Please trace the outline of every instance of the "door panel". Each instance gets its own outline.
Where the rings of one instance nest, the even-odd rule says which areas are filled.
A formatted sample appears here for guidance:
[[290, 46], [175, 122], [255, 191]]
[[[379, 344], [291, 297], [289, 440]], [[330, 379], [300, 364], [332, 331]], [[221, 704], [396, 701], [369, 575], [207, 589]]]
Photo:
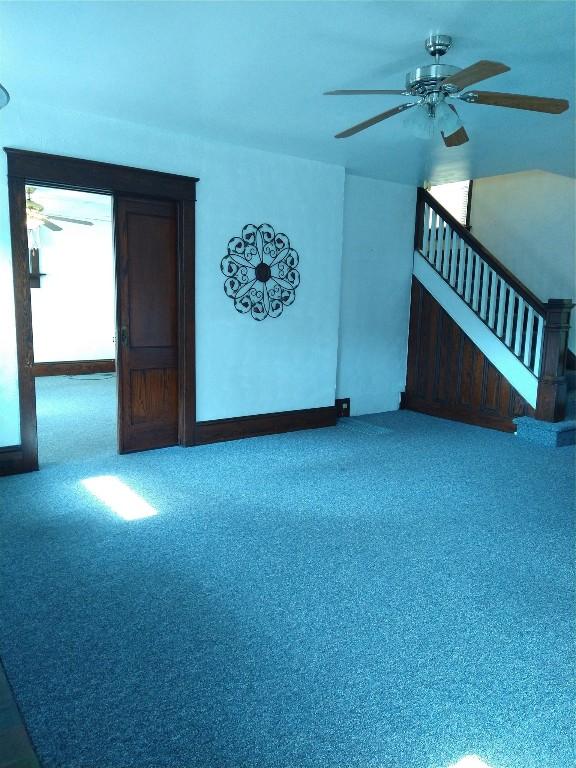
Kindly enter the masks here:
[[132, 424], [141, 424], [150, 422], [158, 423], [171, 416], [174, 402], [177, 401], [178, 379], [176, 369], [166, 368], [162, 369], [132, 369], [130, 373]]
[[130, 334], [132, 346], [136, 349], [149, 347], [164, 348], [177, 346], [177, 287], [175, 215], [166, 217], [146, 214], [130, 211], [127, 217], [127, 238], [135, 258], [129, 258], [128, 266], [130, 294], [136, 300], [130, 302]]
[[119, 344], [118, 351], [119, 400], [118, 435], [120, 453], [170, 446], [178, 443], [179, 389], [178, 318], [178, 271], [177, 208], [172, 202], [116, 198], [115, 229], [116, 235]]

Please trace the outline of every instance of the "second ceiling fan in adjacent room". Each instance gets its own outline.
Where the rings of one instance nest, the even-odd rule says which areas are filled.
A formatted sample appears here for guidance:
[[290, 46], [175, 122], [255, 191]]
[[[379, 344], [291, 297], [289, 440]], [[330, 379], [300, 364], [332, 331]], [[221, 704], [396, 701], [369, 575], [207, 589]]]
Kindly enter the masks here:
[[88, 226], [93, 226], [93, 222], [86, 219], [76, 219], [53, 214], [46, 213], [43, 205], [33, 200], [32, 196], [36, 190], [36, 187], [30, 186], [26, 186], [26, 210], [28, 229], [34, 229], [40, 226], [43, 226], [52, 231], [62, 231], [62, 227], [55, 223], [55, 221], [78, 224]]

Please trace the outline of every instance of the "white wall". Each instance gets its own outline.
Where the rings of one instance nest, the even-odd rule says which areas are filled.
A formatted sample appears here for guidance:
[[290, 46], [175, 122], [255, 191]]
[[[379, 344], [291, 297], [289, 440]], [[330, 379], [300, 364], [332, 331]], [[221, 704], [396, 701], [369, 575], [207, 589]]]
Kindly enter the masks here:
[[[575, 229], [576, 205], [576, 179], [540, 171], [533, 171], [475, 180], [473, 185], [471, 211], [472, 233], [543, 302], [553, 298], [566, 298], [576, 300], [576, 252]], [[576, 321], [573, 311], [569, 345], [572, 350], [576, 350]]]
[[7, 193], [7, 189], [4, 184], [0, 184], [0, 446], [17, 445], [20, 441], [19, 412], [19, 400], [16, 359], [16, 343], [14, 329], [14, 298], [10, 254], [9, 227]]
[[31, 289], [34, 348], [35, 362], [107, 359], [115, 358], [115, 286], [112, 226], [110, 222], [95, 222], [91, 227], [68, 223], [62, 223], [62, 232], [53, 232], [41, 226], [37, 231], [40, 259], [40, 271], [46, 274], [41, 279], [41, 288]]
[[398, 409], [400, 394], [405, 388], [410, 292], [413, 258], [413, 247], [416, 187], [346, 175], [341, 300], [340, 338], [337, 387], [337, 397], [351, 397], [351, 415]]
[[[2, 146], [61, 154], [199, 177], [197, 211], [197, 416], [202, 420], [332, 405], [335, 397], [338, 332], [344, 172], [340, 167], [222, 144], [209, 143], [184, 135], [84, 114], [55, 110], [15, 100], [1, 113]], [[237, 235], [245, 224], [267, 222], [288, 235], [300, 255], [301, 283], [294, 303], [278, 318], [257, 323], [248, 315], [240, 315], [224, 293], [220, 264], [230, 237]], [[0, 446], [19, 443], [16, 373], [6, 181], [0, 182], [0, 275], [2, 279], [0, 317], [2, 354], [0, 384]], [[6, 160], [3, 152], [0, 158], [0, 179], [6, 179]]]

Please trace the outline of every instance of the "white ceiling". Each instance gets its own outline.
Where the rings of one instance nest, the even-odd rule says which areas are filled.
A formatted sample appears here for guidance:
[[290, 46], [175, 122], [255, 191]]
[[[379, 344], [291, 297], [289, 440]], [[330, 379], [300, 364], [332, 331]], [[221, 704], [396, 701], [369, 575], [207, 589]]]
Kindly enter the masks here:
[[[10, 92], [14, 105], [20, 98], [220, 140], [345, 165], [351, 172], [408, 183], [440, 182], [537, 168], [574, 176], [574, 52], [575, 4], [569, 0], [563, 2], [451, 0], [447, 2], [269, 2], [0, 2], [0, 80]], [[471, 139], [466, 146], [446, 149], [439, 140], [422, 141], [405, 132], [401, 114], [349, 139], [334, 140], [334, 133], [406, 100], [398, 96], [324, 97], [322, 92], [334, 88], [402, 88], [407, 70], [432, 61], [423, 49], [424, 38], [434, 31], [453, 35], [454, 45], [443, 61], [464, 67], [482, 58], [505, 62], [512, 70], [480, 85], [481, 89], [570, 98], [572, 108], [561, 116], [462, 103], [458, 109]]]
[[111, 222], [112, 216], [112, 199], [109, 195], [89, 193], [57, 188], [43, 187], [37, 186], [30, 196], [33, 201], [43, 206], [43, 213], [98, 222]]

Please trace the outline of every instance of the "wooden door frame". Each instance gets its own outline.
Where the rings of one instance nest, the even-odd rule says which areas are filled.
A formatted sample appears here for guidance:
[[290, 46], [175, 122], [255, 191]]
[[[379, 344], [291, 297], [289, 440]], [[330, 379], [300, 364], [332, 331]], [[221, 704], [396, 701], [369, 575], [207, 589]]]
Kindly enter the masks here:
[[195, 207], [197, 178], [69, 157], [8, 148], [4, 148], [8, 161], [8, 189], [15, 309], [21, 441], [20, 446], [12, 446], [6, 456], [0, 451], [0, 474], [38, 470], [37, 430], [32, 318], [30, 288], [25, 186], [29, 184], [108, 194], [114, 199], [119, 195], [170, 200], [177, 204], [178, 228], [178, 266], [179, 288], [178, 303], [179, 365], [179, 445], [195, 445], [196, 410], [195, 361]]

